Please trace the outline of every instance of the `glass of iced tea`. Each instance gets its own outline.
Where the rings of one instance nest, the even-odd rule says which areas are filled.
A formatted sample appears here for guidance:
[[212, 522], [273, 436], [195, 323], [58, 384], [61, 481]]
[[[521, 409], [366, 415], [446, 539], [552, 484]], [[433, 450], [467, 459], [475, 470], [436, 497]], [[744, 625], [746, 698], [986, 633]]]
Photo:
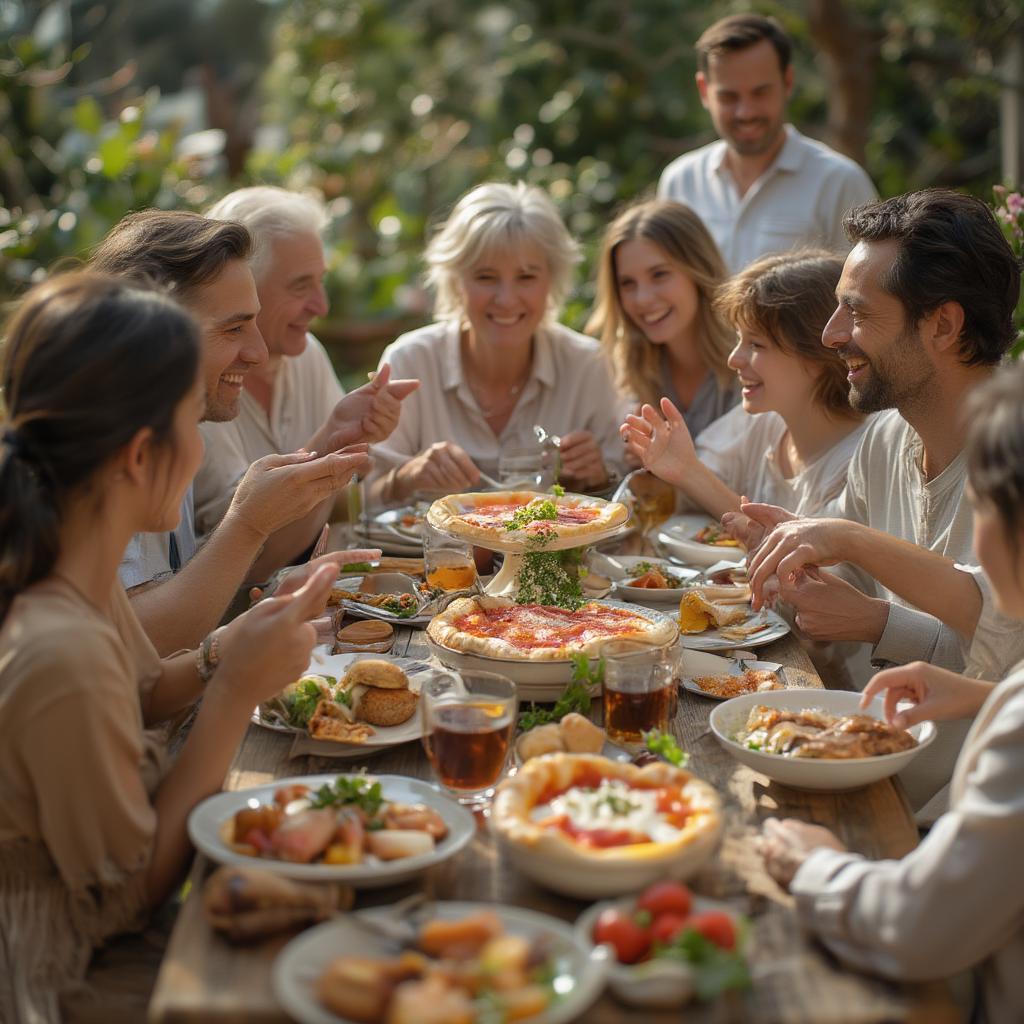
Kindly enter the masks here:
[[422, 528], [424, 548], [424, 572], [428, 585], [447, 591], [472, 590], [477, 584], [477, 572], [472, 545], [434, 529], [425, 521]]
[[628, 641], [617, 641], [604, 646], [602, 653], [605, 663], [602, 697], [605, 729], [611, 742], [628, 747], [640, 747], [643, 742], [643, 733], [653, 729], [667, 731], [676, 706], [676, 673], [674, 664], [666, 650]]
[[497, 672], [467, 671], [437, 675], [422, 686], [420, 703], [426, 752], [439, 783], [462, 804], [475, 808], [485, 808], [493, 795], [494, 787], [504, 773], [517, 718], [518, 701], [515, 682]]
[[633, 512], [642, 536], [646, 537], [648, 533], [662, 525], [675, 512], [676, 500], [676, 493], [673, 487], [649, 471], [640, 469], [630, 473], [625, 481], [627, 495], [631, 501]]

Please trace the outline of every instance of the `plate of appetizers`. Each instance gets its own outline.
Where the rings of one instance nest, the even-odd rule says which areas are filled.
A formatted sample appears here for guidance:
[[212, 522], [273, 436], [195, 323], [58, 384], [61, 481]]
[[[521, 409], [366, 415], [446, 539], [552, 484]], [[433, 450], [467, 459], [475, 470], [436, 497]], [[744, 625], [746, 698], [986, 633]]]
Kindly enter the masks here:
[[721, 745], [738, 761], [782, 784], [801, 789], [835, 791], [857, 788], [898, 773], [934, 740], [936, 732], [933, 722], [924, 722], [903, 731], [885, 722], [883, 699], [879, 696], [864, 710], [860, 709], [860, 692], [793, 688], [778, 691], [753, 693], [722, 702], [711, 711], [709, 726]]
[[705, 652], [687, 651], [683, 659], [683, 668], [685, 673], [680, 680], [682, 687], [692, 693], [713, 700], [725, 700], [745, 694], [769, 692], [787, 688], [784, 666], [778, 663], [745, 659], [727, 659]]
[[283, 779], [266, 785], [215, 794], [195, 807], [188, 818], [188, 835], [197, 849], [219, 863], [254, 866], [298, 880], [329, 880], [369, 889], [403, 882], [458, 853], [471, 840], [476, 828], [472, 814], [425, 782], [400, 776], [352, 774], [303, 776]]
[[535, 911], [492, 903], [441, 901], [423, 905], [412, 915], [397, 916], [391, 907], [370, 908], [340, 917], [306, 931], [290, 942], [274, 963], [272, 983], [276, 997], [289, 1016], [303, 1024], [416, 1024], [425, 1020], [424, 1007], [431, 1007], [430, 1021], [534, 1021], [538, 1024], [564, 1024], [581, 1016], [603, 990], [609, 962], [608, 951], [583, 940], [568, 923]]
[[322, 743], [332, 756], [359, 757], [422, 738], [422, 724], [419, 708], [419, 694], [423, 683], [439, 671], [425, 661], [358, 654], [325, 655], [317, 654], [305, 674], [274, 698], [255, 707], [251, 721], [265, 728]]
[[749, 648], [762, 646], [787, 635], [790, 631], [790, 625], [775, 611], [766, 608], [754, 613], [747, 602], [730, 602], [719, 599], [717, 593], [722, 587], [693, 587], [680, 598], [678, 623], [680, 631], [680, 641], [685, 648], [703, 651], [727, 650], [739, 647]]
[[674, 515], [660, 528], [656, 539], [670, 554], [680, 559], [684, 564], [705, 568], [721, 561], [743, 562], [746, 550], [734, 539], [724, 532], [719, 524], [705, 515]]
[[698, 570], [681, 567], [672, 563], [667, 559], [648, 556], [617, 555], [606, 559], [601, 564], [609, 567], [616, 595], [619, 599], [634, 603], [676, 604], [687, 589], [702, 577]]

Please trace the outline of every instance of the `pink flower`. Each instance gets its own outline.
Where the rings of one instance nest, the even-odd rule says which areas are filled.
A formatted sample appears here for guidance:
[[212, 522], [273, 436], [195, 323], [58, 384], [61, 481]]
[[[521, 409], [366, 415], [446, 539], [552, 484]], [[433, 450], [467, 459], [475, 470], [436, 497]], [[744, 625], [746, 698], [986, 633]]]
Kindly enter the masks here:
[[1014, 215], [1020, 214], [1024, 207], [1024, 197], [1018, 191], [1008, 194], [1005, 201], [1007, 209]]

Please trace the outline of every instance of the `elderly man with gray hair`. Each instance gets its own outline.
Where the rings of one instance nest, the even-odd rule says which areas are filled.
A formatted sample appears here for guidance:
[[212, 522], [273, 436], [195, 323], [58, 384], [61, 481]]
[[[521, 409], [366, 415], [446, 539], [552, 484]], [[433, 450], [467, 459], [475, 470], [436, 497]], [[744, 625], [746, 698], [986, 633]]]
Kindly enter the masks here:
[[[261, 308], [256, 320], [270, 358], [247, 375], [237, 417], [231, 422], [202, 424], [207, 450], [195, 484], [196, 524], [200, 534], [214, 529], [228, 507], [236, 485], [252, 461], [271, 453], [283, 454], [301, 449], [323, 454], [356, 442], [382, 442], [397, 426], [402, 400], [419, 385], [415, 380], [390, 381], [390, 369], [384, 366], [369, 383], [345, 396], [322, 344], [308, 332], [312, 321], [327, 314], [328, 305], [322, 281], [326, 268], [322, 233], [328, 219], [322, 203], [311, 196], [267, 185], [240, 189], [228, 194], [207, 211], [208, 218], [242, 223], [252, 235], [254, 246], [250, 261]], [[330, 506], [325, 503], [322, 516], [325, 522]]]

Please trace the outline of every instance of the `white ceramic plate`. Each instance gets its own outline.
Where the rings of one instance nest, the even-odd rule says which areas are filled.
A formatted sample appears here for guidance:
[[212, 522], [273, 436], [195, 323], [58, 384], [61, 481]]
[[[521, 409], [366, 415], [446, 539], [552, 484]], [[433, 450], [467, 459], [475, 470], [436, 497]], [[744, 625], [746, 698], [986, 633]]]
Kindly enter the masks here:
[[216, 862], [231, 865], [256, 866], [269, 872], [298, 880], [344, 882], [359, 888], [378, 888], [406, 881], [459, 852], [475, 835], [476, 825], [472, 814], [431, 785], [416, 779], [387, 775], [370, 775], [365, 777], [380, 782], [385, 800], [414, 804], [424, 804], [439, 812], [448, 826], [448, 835], [429, 853], [386, 862], [351, 865], [299, 864], [267, 858], [255, 858], [239, 854], [226, 845], [221, 836], [221, 826], [252, 801], [259, 803], [272, 802], [275, 791], [284, 786], [301, 784], [316, 789], [335, 780], [338, 773], [279, 779], [270, 784], [236, 791], [223, 792], [210, 797], [193, 809], [188, 820], [189, 836], [196, 848]]
[[[344, 600], [338, 607], [342, 608], [348, 617], [360, 619], [376, 619], [397, 626], [410, 626], [423, 628], [429, 623], [435, 612], [421, 609], [416, 615], [401, 617], [390, 611], [369, 605]], [[364, 576], [353, 576], [341, 579], [334, 585], [338, 589], [354, 593], [358, 591]], [[433, 606], [431, 601], [425, 608]]]
[[752, 708], [759, 705], [790, 710], [819, 709], [834, 715], [868, 714], [884, 721], [884, 704], [880, 696], [864, 712], [859, 708], [860, 692], [794, 688], [785, 690], [744, 695], [720, 703], [710, 713], [709, 726], [725, 750], [740, 762], [778, 782], [798, 789], [836, 791], [858, 788], [891, 776], [905, 768], [936, 736], [935, 725], [928, 721], [909, 729], [919, 744], [910, 750], [887, 755], [843, 760], [795, 758], [752, 750], [732, 738], [744, 728]]
[[423, 546], [420, 540], [408, 534], [401, 533], [392, 526], [379, 523], [372, 519], [368, 521], [355, 524], [353, 532], [357, 540], [365, 542], [366, 546], [379, 547], [385, 555], [422, 557]]
[[[405, 658], [393, 658], [380, 654], [341, 654], [337, 655], [318, 655], [303, 675], [328, 675], [340, 680], [355, 662], [369, 659], [390, 661], [402, 668], [409, 677], [410, 690], [419, 693], [423, 684], [439, 671], [424, 661]], [[405, 722], [393, 727], [374, 726], [374, 734], [363, 743], [351, 744], [323, 740], [324, 748], [330, 748], [330, 756], [356, 758], [380, 751], [404, 743], [420, 739], [423, 733], [421, 716], [418, 711]], [[273, 731], [309, 739], [314, 745], [320, 742], [308, 736], [306, 730], [288, 726], [272, 720], [264, 719], [257, 707], [250, 718], [254, 724]]]
[[[426, 641], [434, 656], [445, 666], [457, 670], [477, 670], [490, 671], [505, 675], [515, 682], [520, 700], [533, 701], [555, 701], [560, 697], [565, 687], [572, 679], [573, 664], [571, 660], [557, 661], [525, 661], [491, 658], [481, 654], [459, 652], [438, 644], [427, 634]], [[676, 621], [676, 617], [656, 609], [643, 607], [619, 601], [600, 601], [599, 603], [628, 609], [646, 617], [652, 621]]]
[[[422, 526], [428, 506], [428, 502], [418, 506], [406, 506], [382, 512], [373, 517], [373, 522], [394, 531], [401, 538], [417, 543], [422, 543]], [[402, 521], [410, 518], [415, 521], [409, 523]]]
[[[678, 604], [688, 587], [672, 587], [665, 589], [653, 589], [630, 586], [627, 576], [622, 579], [615, 579], [614, 591], [621, 600], [643, 605], [650, 604]], [[699, 570], [682, 567], [674, 564], [667, 559], [645, 556], [622, 556], [615, 556], [615, 561], [630, 569], [642, 563], [657, 567], [666, 573], [670, 573], [687, 581], [694, 580], [701, 576]]]
[[688, 675], [683, 676], [680, 681], [684, 689], [708, 700], [721, 701], [731, 698], [719, 697], [702, 689], [694, 680], [693, 676], [719, 676], [723, 675], [740, 676], [745, 669], [771, 671], [776, 673], [784, 689], [787, 685], [784, 667], [778, 663], [746, 660], [741, 663], [735, 660], [719, 658], [703, 652], [695, 652], [700, 657], [713, 658], [722, 664], [709, 670], [687, 666]]
[[714, 520], [705, 515], [677, 515], [670, 518], [661, 528], [657, 535], [657, 540], [673, 555], [678, 558], [685, 564], [704, 568], [722, 561], [743, 562], [746, 552], [741, 548], [700, 543], [693, 539], [700, 529], [714, 524]]
[[745, 625], [757, 617], [763, 616], [765, 624], [762, 630], [739, 639], [730, 639], [722, 636], [719, 629], [711, 629], [695, 634], [680, 633], [680, 640], [684, 647], [701, 651], [711, 651], [741, 648], [751, 648], [765, 645], [783, 637], [790, 633], [791, 629], [788, 623], [774, 611], [766, 609], [761, 612], [753, 614], [747, 622], [737, 625]]
[[[530, 938], [542, 935], [550, 938], [555, 970], [554, 986], [560, 997], [541, 1015], [523, 1019], [534, 1024], [565, 1024], [581, 1016], [603, 990], [609, 964], [608, 950], [583, 941], [569, 924], [545, 914], [501, 904], [446, 901], [428, 904], [429, 916], [447, 920], [457, 920], [484, 909], [492, 910], [498, 914], [508, 934]], [[353, 1024], [349, 1019], [340, 1017], [326, 1010], [315, 997], [315, 982], [331, 961], [341, 955], [391, 957], [395, 955], [394, 946], [385, 943], [377, 933], [363, 926], [360, 919], [386, 916], [389, 909], [381, 906], [345, 915], [306, 931], [290, 942], [276, 959], [272, 974], [272, 984], [275, 996], [288, 1014], [301, 1024]]]

